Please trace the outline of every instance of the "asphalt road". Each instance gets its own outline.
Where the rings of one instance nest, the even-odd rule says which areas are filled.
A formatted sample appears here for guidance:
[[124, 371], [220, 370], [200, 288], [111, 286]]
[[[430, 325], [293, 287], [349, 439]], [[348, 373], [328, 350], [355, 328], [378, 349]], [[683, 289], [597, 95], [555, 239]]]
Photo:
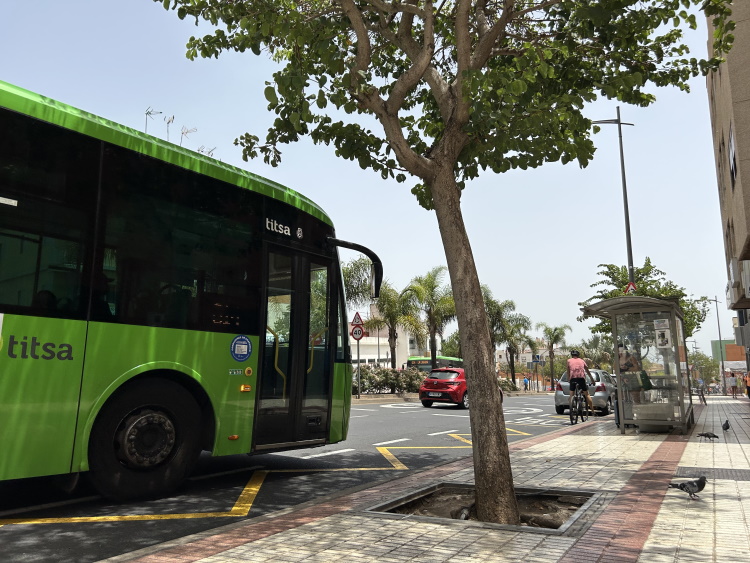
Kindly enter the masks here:
[[[0, 483], [0, 544], [3, 548], [3, 559], [16, 562], [69, 561], [79, 563], [96, 561], [233, 522], [269, 513], [355, 486], [395, 477], [411, 470], [422, 469], [471, 454], [469, 412], [446, 404], [425, 408], [420, 403], [396, 402], [383, 404], [359, 404], [353, 407], [349, 437], [345, 442], [324, 447], [273, 454], [219, 458], [202, 457], [195, 475], [176, 496], [147, 502], [114, 504], [97, 497], [83, 478], [73, 493], [60, 492], [60, 485], [71, 484], [57, 478], [30, 479]], [[506, 398], [504, 406], [509, 442], [552, 431], [569, 423], [567, 416], [555, 415], [552, 395], [527, 395]]]

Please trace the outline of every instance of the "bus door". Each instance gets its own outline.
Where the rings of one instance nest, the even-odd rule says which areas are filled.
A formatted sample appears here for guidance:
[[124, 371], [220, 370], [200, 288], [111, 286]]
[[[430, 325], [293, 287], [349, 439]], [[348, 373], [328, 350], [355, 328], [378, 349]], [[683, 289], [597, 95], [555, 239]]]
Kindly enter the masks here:
[[331, 262], [323, 258], [290, 250], [273, 248], [268, 252], [266, 290], [266, 327], [264, 349], [258, 382], [258, 401], [254, 437], [255, 449], [274, 449], [284, 446], [323, 443], [327, 437], [331, 401], [332, 355], [334, 343], [331, 334], [330, 314], [331, 308]]

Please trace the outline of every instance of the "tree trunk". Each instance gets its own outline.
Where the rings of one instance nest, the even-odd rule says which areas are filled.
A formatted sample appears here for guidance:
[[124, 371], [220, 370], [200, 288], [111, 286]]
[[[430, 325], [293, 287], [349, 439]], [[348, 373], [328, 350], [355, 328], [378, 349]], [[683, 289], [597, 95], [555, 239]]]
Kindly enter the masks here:
[[396, 355], [397, 335], [396, 330], [389, 328], [389, 333], [388, 340], [389, 346], [391, 353], [391, 365], [392, 369], [396, 369]]
[[514, 387], [516, 384], [515, 363], [514, 354], [512, 353], [509, 358], [509, 364], [511, 375], [511, 377]]
[[554, 392], [554, 389], [552, 389], [553, 385], [554, 373], [554, 354], [553, 349], [554, 348], [550, 347], [549, 352], [550, 372], [550, 376], [551, 388]]
[[430, 331], [430, 341], [431, 357], [431, 361], [432, 369], [437, 368], [437, 352], [436, 345], [437, 347], [436, 332], [431, 325], [429, 329]]
[[454, 297], [471, 407], [470, 412], [473, 452], [477, 516], [479, 520], [487, 522], [519, 524], [519, 513], [514, 487], [503, 411], [495, 373], [493, 349], [476, 266], [460, 208], [460, 192], [456, 184], [452, 167], [438, 168], [429, 186], [432, 191], [434, 206], [443, 243]]

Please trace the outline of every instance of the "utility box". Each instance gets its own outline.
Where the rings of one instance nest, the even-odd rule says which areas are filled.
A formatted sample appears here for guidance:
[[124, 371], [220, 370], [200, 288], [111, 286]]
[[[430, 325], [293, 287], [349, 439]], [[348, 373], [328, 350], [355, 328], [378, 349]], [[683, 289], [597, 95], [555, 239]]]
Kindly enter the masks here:
[[687, 359], [684, 336], [682, 311], [676, 301], [634, 296], [624, 296], [593, 303], [581, 309], [585, 316], [606, 318], [611, 321], [614, 346], [613, 369], [617, 378], [618, 411], [621, 433], [625, 433], [626, 426], [637, 426], [640, 432], [658, 432], [680, 427], [683, 434], [694, 424], [694, 418], [689, 371], [680, 371], [680, 353]]

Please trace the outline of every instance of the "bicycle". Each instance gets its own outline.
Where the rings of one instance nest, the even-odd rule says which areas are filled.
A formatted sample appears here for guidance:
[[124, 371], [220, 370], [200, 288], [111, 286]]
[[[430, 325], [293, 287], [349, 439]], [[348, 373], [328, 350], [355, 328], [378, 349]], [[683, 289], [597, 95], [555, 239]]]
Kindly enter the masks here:
[[577, 423], [580, 416], [581, 422], [588, 420], [588, 405], [582, 391], [579, 387], [576, 387], [570, 406], [570, 416], [571, 426]]

